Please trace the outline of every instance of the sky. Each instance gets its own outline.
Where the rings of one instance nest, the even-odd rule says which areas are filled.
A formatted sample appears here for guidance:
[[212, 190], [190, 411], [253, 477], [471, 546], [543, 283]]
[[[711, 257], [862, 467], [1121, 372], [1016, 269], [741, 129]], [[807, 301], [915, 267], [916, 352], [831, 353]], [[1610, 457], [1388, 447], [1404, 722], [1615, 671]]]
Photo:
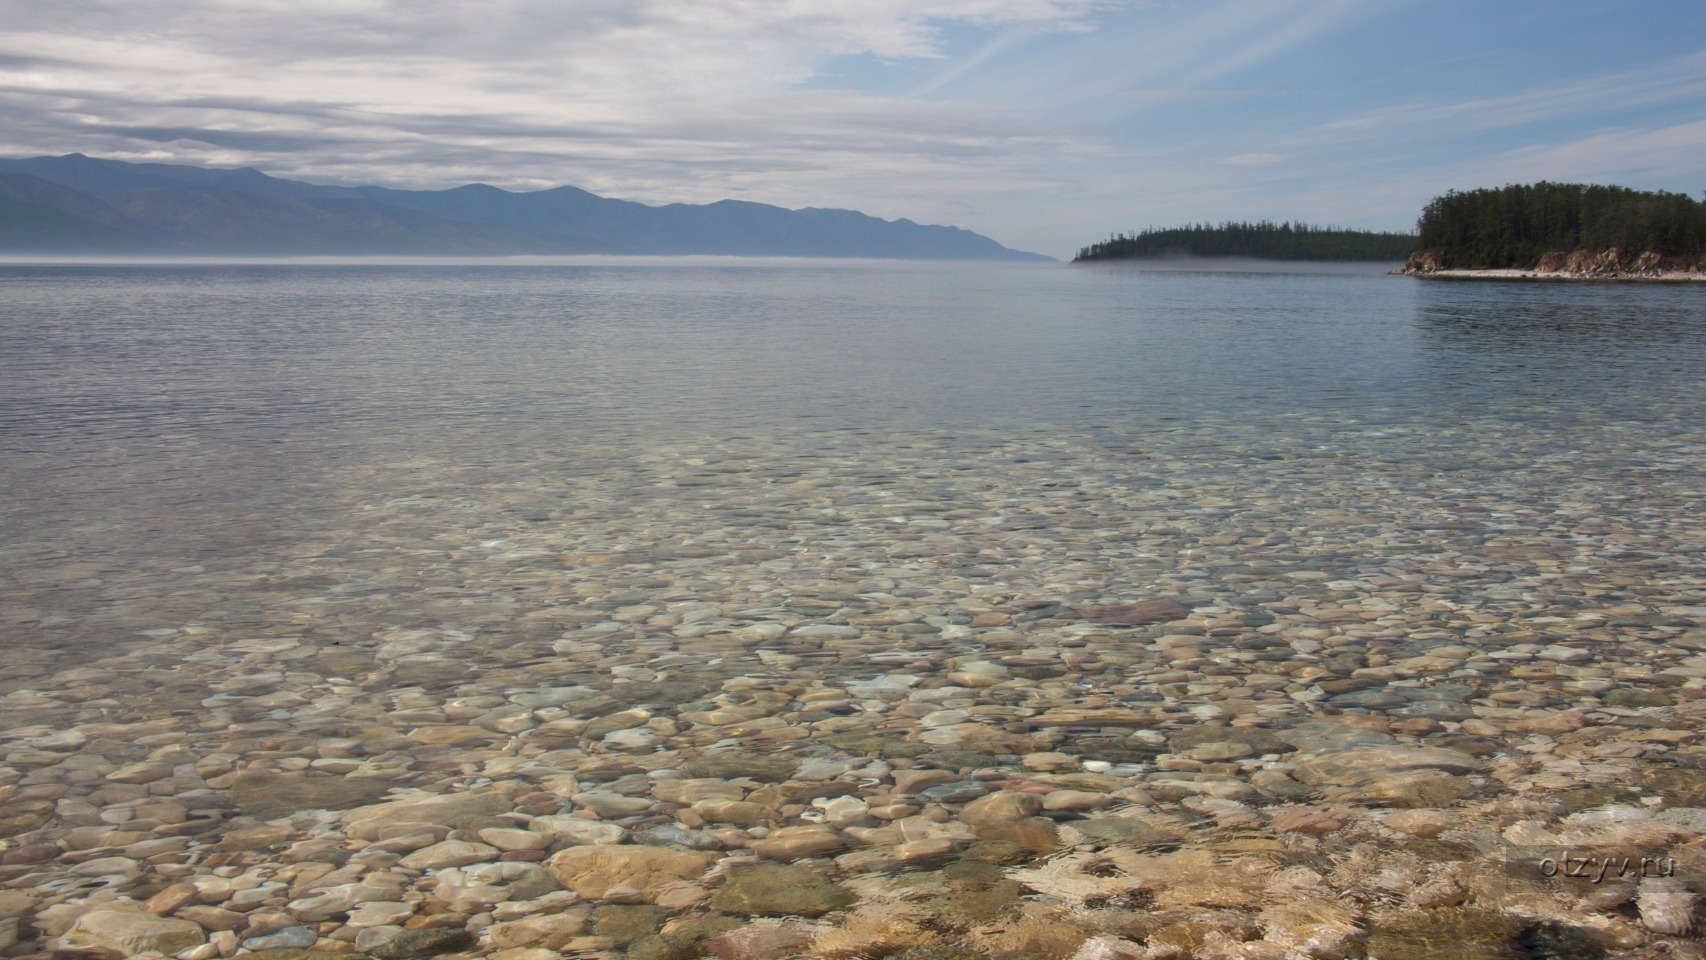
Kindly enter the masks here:
[[437, 189], [477, 181], [519, 191], [567, 184], [649, 204], [744, 199], [792, 207], [836, 207], [974, 229], [1010, 246], [1063, 257], [1113, 232], [1225, 219], [1290, 219], [1360, 228], [1410, 230], [1426, 200], [1447, 190], [1547, 180], [1599, 182], [1701, 195], [1706, 189], [1706, 4], [1696, 0], [1175, 0], [62, 0], [0, 0], [0, 156], [70, 154], [143, 161], [250, 167], [309, 182]]

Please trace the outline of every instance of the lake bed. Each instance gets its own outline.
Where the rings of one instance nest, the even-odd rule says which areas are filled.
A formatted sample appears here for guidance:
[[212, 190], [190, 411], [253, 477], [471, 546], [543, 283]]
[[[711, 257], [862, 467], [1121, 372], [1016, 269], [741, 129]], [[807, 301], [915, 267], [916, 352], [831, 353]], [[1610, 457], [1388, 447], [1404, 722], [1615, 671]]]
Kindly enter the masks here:
[[[388, 960], [450, 952], [503, 956], [1353, 956], [1497, 955], [1515, 942], [1616, 952], [1688, 937], [1706, 863], [1706, 630], [1699, 501], [1706, 484], [1706, 308], [1687, 287], [1418, 284], [1371, 268], [1147, 269], [787, 263], [750, 265], [0, 267], [0, 480], [0, 618], [11, 660], [0, 686], [0, 904], [22, 943], [141, 947], [199, 960], [273, 948], [351, 950]], [[1672, 861], [1671, 873], [1590, 884], [1536, 872], [1559, 849]]]

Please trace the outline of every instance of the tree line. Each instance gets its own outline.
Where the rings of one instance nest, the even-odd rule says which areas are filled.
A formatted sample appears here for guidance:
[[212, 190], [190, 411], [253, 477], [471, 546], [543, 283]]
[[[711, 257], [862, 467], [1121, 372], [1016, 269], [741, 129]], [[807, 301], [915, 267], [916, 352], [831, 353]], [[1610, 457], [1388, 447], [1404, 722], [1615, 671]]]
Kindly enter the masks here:
[[1549, 253], [1619, 250], [1629, 256], [1651, 251], [1665, 258], [1698, 259], [1706, 250], [1706, 205], [1682, 194], [1633, 190], [1625, 187], [1543, 182], [1444, 194], [1427, 204], [1419, 221], [1416, 254], [1429, 254], [1440, 269], [1532, 269]]
[[1173, 228], [1159, 229], [1153, 227], [1140, 231], [1110, 235], [1108, 240], [1082, 247], [1074, 261], [1182, 256], [1209, 257], [1236, 256], [1280, 260], [1354, 261], [1403, 261], [1415, 247], [1416, 237], [1410, 234], [1347, 230], [1289, 221], [1278, 223], [1264, 220], [1256, 222], [1199, 223]]

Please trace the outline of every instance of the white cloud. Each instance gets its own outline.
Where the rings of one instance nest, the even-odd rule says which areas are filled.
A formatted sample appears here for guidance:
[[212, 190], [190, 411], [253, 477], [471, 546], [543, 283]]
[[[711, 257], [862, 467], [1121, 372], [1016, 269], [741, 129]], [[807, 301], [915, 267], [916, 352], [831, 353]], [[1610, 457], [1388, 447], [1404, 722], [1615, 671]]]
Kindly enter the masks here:
[[967, 226], [1016, 245], [1064, 253], [1106, 229], [1207, 218], [1350, 219], [1401, 212], [1447, 186], [1479, 185], [1494, 176], [1613, 177], [1632, 169], [1679, 180], [1700, 170], [1697, 121], [1706, 120], [1706, 52], [1552, 85], [1428, 100], [1404, 86], [1403, 102], [1380, 104], [1351, 82], [1341, 94], [1298, 96], [1288, 65], [1335, 54], [1335, 32], [1377, 16], [1388, 36], [1425, 7], [1393, 0], [700, 0], [86, 0], [68, 4], [0, 0], [0, 154], [86, 153], [128, 159], [257, 167], [311, 181], [442, 187], [477, 180], [520, 189], [565, 184], [654, 203], [739, 197], [791, 206], [835, 206]]
[[636, 194], [662, 189], [650, 199], [714, 199], [741, 175], [848, 165], [905, 172], [950, 164], [1008, 166], [1001, 155], [1060, 136], [1058, 126], [1024, 110], [998, 111], [799, 89], [832, 56], [867, 53], [886, 58], [940, 58], [943, 22], [1038, 30], [1083, 29], [1107, 0], [874, 0], [854, 5], [805, 0], [510, 0], [488, 3], [374, 0], [104, 0], [67, 6], [0, 0], [0, 110], [11, 134], [6, 152], [86, 151], [111, 156], [211, 163], [256, 163], [285, 174], [445, 185], [472, 177], [515, 185], [573, 182]]

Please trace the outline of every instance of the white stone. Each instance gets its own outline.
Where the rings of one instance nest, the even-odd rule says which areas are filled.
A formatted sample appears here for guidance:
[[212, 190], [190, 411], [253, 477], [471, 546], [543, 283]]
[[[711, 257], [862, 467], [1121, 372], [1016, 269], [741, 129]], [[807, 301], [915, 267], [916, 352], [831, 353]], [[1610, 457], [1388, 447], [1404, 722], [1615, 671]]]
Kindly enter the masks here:
[[530, 823], [530, 829], [544, 834], [552, 840], [575, 846], [616, 844], [622, 842], [627, 834], [627, 830], [616, 824], [562, 815], [549, 815], [534, 818]]
[[489, 861], [500, 855], [501, 851], [489, 845], [465, 841], [447, 840], [416, 851], [403, 858], [398, 864], [408, 869], [427, 870], [439, 870]]
[[355, 883], [346, 883], [330, 887], [315, 896], [291, 902], [286, 906], [291, 914], [306, 921], [324, 921], [337, 914], [348, 912], [364, 902], [384, 900], [395, 893], [395, 889], [377, 884]]
[[832, 640], [855, 639], [861, 636], [860, 630], [852, 626], [829, 624], [808, 624], [794, 627], [790, 635], [795, 638], [809, 640]]
[[379, 901], [365, 903], [349, 913], [347, 925], [355, 929], [392, 925], [399, 925], [414, 914], [414, 905], [410, 903]]

